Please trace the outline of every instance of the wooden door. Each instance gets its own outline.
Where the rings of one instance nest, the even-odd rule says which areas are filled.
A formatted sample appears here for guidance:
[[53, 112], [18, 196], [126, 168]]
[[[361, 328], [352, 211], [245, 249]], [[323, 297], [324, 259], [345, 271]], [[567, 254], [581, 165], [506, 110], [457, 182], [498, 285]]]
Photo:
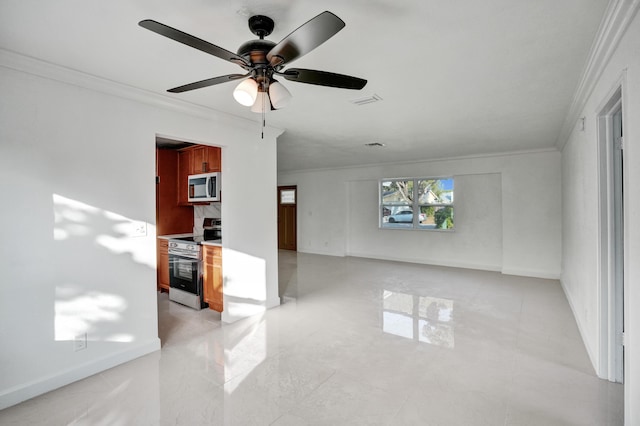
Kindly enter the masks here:
[[278, 248], [288, 250], [297, 250], [297, 186], [280, 186], [278, 189]]

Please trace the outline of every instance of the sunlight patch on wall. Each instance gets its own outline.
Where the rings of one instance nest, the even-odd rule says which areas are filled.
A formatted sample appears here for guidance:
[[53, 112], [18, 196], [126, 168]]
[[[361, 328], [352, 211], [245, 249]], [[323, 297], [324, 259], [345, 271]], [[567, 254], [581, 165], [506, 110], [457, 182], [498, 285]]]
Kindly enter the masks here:
[[113, 342], [128, 343], [132, 342], [135, 340], [133, 336], [129, 334], [122, 333], [116, 334], [115, 334], [108, 336], [101, 340]]
[[98, 213], [100, 209], [78, 201], [63, 197], [57, 194], [53, 194], [54, 216], [54, 240], [64, 240], [74, 236], [85, 236], [89, 234], [90, 230], [86, 224], [89, 220], [90, 215], [94, 215]]
[[154, 225], [127, 217], [117, 213], [95, 207], [82, 202], [64, 197], [58, 194], [53, 194], [54, 218], [54, 224], [53, 236], [56, 241], [70, 240], [72, 238], [90, 238], [99, 246], [103, 247], [116, 254], [130, 254], [135, 262], [155, 268], [156, 264], [155, 239], [137, 237], [155, 236], [156, 229]]
[[[72, 340], [78, 335], [86, 332], [90, 335], [90, 339], [95, 340], [96, 336], [90, 334], [99, 330], [94, 326], [99, 323], [121, 321], [123, 312], [127, 309], [127, 303], [125, 299], [116, 295], [97, 292], [86, 292], [78, 286], [72, 285], [56, 287], [55, 314], [55, 341]], [[120, 334], [115, 341], [133, 341], [133, 336]]]
[[230, 320], [231, 321], [264, 312], [266, 308], [266, 260], [228, 248], [223, 248], [223, 271], [230, 270], [235, 271], [233, 276], [224, 275], [224, 305]]

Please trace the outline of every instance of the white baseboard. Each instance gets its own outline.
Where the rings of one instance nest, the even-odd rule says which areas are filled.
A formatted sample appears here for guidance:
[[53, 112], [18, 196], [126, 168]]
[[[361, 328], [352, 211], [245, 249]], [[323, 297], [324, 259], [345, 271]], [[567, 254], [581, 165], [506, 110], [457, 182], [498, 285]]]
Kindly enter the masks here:
[[599, 360], [589, 343], [581, 318], [577, 313], [571, 294], [567, 289], [563, 281], [560, 279], [561, 287], [569, 304], [577, 325], [584, 345], [586, 349], [592, 365], [597, 376], [603, 379], [609, 379], [605, 376], [601, 375], [598, 367], [599, 365]]
[[348, 256], [391, 261], [411, 263], [422, 264], [437, 266], [452, 267], [456, 268], [471, 269], [489, 271], [498, 272], [502, 269], [499, 265], [479, 264], [463, 262], [446, 262], [430, 259], [404, 258], [388, 256], [379, 256], [366, 253], [350, 252]]
[[28, 383], [0, 391], [0, 410], [12, 406], [29, 399], [85, 378], [150, 353], [160, 350], [161, 344], [160, 339], [157, 338], [150, 341], [134, 345], [129, 346], [124, 350], [91, 361], [41, 378]]
[[[561, 276], [560, 272], [553, 272], [542, 270], [532, 270], [512, 268], [504, 268], [500, 265], [496, 265], [481, 263], [460, 262], [444, 261], [431, 259], [417, 258], [410, 258], [374, 255], [369, 253], [355, 252], [348, 252], [346, 256], [383, 260], [439, 266], [499, 272], [505, 275], [511, 275], [547, 279], [559, 280]], [[316, 250], [307, 250], [299, 249], [298, 252], [307, 254], [311, 254], [344, 257], [345, 254], [324, 252]]]
[[541, 270], [530, 270], [515, 268], [502, 268], [501, 270], [502, 274], [507, 275], [511, 275], [529, 277], [555, 280], [559, 280], [561, 276], [561, 272], [552, 272]]
[[309, 249], [302, 249], [298, 248], [297, 252], [299, 253], [312, 254], [323, 255], [327, 256], [340, 257], [345, 257], [345, 253], [339, 253], [328, 251], [317, 250]]

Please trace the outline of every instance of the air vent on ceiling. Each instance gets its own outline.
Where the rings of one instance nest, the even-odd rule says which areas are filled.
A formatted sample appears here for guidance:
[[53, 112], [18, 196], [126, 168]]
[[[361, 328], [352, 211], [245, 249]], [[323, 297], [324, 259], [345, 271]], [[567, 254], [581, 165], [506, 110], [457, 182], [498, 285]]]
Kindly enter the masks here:
[[365, 97], [350, 100], [350, 102], [358, 106], [360, 106], [380, 101], [383, 99], [379, 96], [380, 95], [374, 94], [373, 95]]

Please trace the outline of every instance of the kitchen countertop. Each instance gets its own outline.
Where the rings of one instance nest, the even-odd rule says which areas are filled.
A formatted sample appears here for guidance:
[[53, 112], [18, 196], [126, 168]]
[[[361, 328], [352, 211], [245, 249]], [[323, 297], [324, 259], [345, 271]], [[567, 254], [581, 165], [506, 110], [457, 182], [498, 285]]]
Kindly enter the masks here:
[[157, 236], [157, 238], [164, 239], [168, 239], [184, 237], [189, 237], [193, 236], [193, 233], [184, 233], [182, 234], [177, 234], [163, 235]]
[[[174, 234], [157, 236], [157, 238], [169, 240], [174, 238], [187, 237], [192, 237], [194, 233], [184, 233], [182, 234]], [[199, 243], [199, 244], [203, 245], [216, 246], [222, 247], [222, 244], [221, 239], [216, 239], [214, 240], [206, 240]]]

